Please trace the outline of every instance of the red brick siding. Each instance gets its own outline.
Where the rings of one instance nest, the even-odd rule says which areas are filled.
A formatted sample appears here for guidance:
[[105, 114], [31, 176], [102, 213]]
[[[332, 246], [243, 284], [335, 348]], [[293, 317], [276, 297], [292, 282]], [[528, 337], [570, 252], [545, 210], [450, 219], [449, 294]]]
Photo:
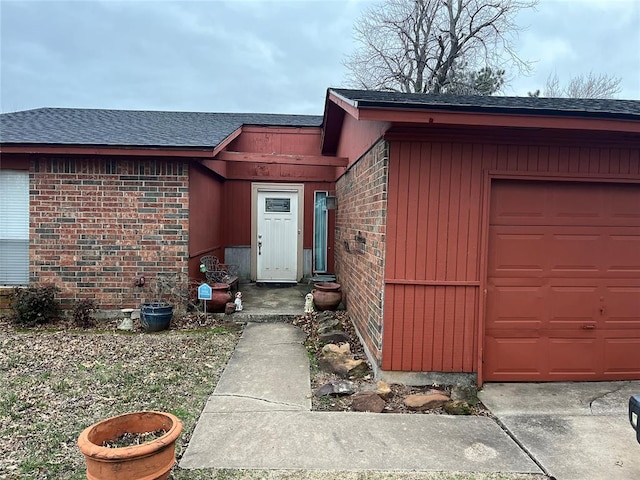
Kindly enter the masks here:
[[[384, 261], [386, 238], [388, 152], [387, 143], [381, 140], [368, 152], [364, 155], [339, 179], [336, 185], [336, 193], [338, 204], [336, 215], [336, 272], [339, 281], [343, 286], [345, 300], [349, 313], [369, 352], [379, 361], [381, 361], [384, 274]], [[364, 245], [355, 240], [358, 235], [365, 239]]]
[[[188, 248], [188, 164], [182, 160], [140, 159], [135, 160], [98, 158], [86, 159], [41, 157], [30, 162], [30, 283], [52, 283], [60, 287], [63, 306], [71, 307], [76, 299], [92, 298], [102, 309], [132, 307], [148, 295], [155, 276], [168, 273], [187, 272]], [[147, 281], [142, 289], [133, 286], [136, 275], [144, 275]]]

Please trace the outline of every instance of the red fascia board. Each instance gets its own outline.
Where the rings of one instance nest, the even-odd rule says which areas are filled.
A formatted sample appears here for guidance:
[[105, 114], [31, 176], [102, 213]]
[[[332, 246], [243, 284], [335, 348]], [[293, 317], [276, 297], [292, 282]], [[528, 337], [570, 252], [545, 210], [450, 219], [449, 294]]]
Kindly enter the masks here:
[[206, 158], [212, 158], [212, 149], [159, 148], [147, 148], [137, 147], [133, 148], [125, 147], [95, 146], [44, 145], [0, 145], [0, 153], [7, 153], [30, 154], [59, 154], [82, 155], [129, 156], [152, 156], [175, 157]]
[[324, 155], [335, 155], [337, 150], [346, 112], [336, 104], [332, 102], [327, 102], [325, 108], [324, 119], [321, 140], [321, 153]]
[[508, 114], [468, 112], [457, 111], [453, 112], [438, 110], [396, 109], [383, 108], [359, 108], [359, 120], [386, 121], [397, 123], [421, 124], [456, 125], [535, 128], [612, 131], [640, 133], [640, 122], [636, 120], [631, 120], [611, 118], [600, 118], [571, 116], [563, 115], [561, 111], [556, 115], [541, 115], [534, 112], [528, 113]]
[[319, 166], [325, 166], [346, 167], [348, 163], [347, 158], [329, 156], [313, 155], [294, 155], [235, 152], [225, 151], [220, 153], [216, 156], [216, 160], [221, 160], [229, 162], [248, 162], [274, 164], [302, 165]]
[[360, 115], [362, 111], [355, 102], [349, 100], [339, 95], [333, 91], [329, 91], [328, 99], [337, 105], [341, 108], [347, 113], [352, 116], [356, 119], [360, 119]]
[[214, 157], [221, 151], [225, 148], [242, 133], [243, 129], [242, 125], [229, 135], [213, 149], [212, 157]]

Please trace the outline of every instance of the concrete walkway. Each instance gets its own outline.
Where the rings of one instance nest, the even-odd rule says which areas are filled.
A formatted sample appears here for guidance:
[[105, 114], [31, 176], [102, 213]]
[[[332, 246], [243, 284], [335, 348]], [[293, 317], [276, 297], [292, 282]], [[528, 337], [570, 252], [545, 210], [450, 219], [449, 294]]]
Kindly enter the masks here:
[[485, 417], [458, 417], [442, 415], [414, 415], [325, 412], [311, 412], [309, 366], [302, 332], [294, 326], [280, 323], [249, 323], [213, 394], [206, 405], [180, 464], [180, 468], [347, 470], [541, 473], [540, 469], [498, 425], [493, 419]]

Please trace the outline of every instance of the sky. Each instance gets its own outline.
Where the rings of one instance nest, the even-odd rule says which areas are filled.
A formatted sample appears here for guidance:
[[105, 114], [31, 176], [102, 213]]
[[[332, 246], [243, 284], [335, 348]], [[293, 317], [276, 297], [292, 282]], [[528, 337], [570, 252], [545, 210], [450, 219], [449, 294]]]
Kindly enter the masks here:
[[[169, 0], [0, 0], [0, 112], [9, 112], [44, 107], [58, 107], [186, 111], [322, 114], [327, 87], [347, 87], [347, 72], [342, 62], [356, 47], [352, 34], [354, 22], [374, 0], [232, 0], [173, 1]], [[527, 92], [542, 88], [549, 74], [556, 73], [563, 83], [573, 76], [595, 72], [622, 78], [620, 98], [640, 99], [640, 0], [541, 0], [536, 10], [520, 13], [516, 22], [524, 28], [513, 46], [520, 57], [533, 62], [533, 72], [527, 76], [514, 74], [503, 95], [527, 96]]]

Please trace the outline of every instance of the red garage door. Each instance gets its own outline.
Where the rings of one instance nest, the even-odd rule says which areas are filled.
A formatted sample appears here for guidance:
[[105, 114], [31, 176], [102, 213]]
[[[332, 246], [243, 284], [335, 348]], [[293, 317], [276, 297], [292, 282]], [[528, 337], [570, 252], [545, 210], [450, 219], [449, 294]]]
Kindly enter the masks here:
[[535, 381], [640, 379], [640, 184], [556, 182], [493, 181], [491, 202], [484, 365], [486, 381]]

